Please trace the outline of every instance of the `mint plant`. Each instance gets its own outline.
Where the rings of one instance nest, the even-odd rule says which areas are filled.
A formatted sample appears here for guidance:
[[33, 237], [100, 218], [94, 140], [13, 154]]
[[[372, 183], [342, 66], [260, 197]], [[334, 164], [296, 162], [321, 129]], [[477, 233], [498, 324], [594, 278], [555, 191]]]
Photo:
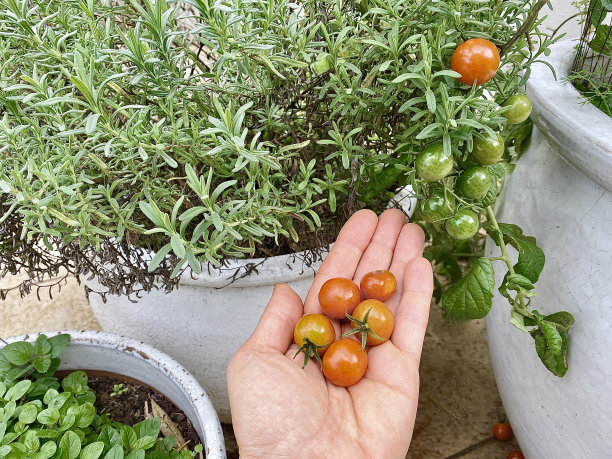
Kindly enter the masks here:
[[107, 414], [98, 414], [94, 405], [97, 396], [89, 388], [87, 374], [82, 371], [74, 371], [61, 380], [54, 376], [60, 362], [59, 356], [69, 341], [69, 335], [63, 334], [48, 338], [40, 334], [34, 343], [23, 341], [6, 344], [0, 351], [0, 458], [13, 459], [81, 458], [86, 459], [151, 459], [192, 458], [203, 451], [202, 445], [198, 445], [191, 451], [174, 449], [175, 437], [160, 438], [161, 419], [149, 418], [133, 426], [112, 422]]
[[[515, 109], [507, 104], [529, 78], [530, 64], [541, 61], [553, 40], [539, 30], [538, 13], [547, 0], [362, 1], [349, 3], [332, 0], [245, 2], [241, 0], [137, 1], [52, 0], [48, 1], [0, 0], [0, 237], [0, 273], [25, 271], [30, 275], [18, 287], [23, 295], [61, 272], [95, 276], [107, 293], [134, 296], [160, 286], [170, 291], [188, 266], [195, 275], [230, 258], [275, 255], [326, 246], [351, 213], [366, 206], [381, 211], [400, 188], [410, 185], [421, 203], [416, 215], [428, 234], [428, 255], [455, 284], [444, 294], [443, 306], [450, 319], [482, 318], [490, 308], [493, 289], [491, 264], [479, 259], [464, 279], [457, 260], [479, 254], [475, 236], [484, 218], [495, 228], [491, 210], [504, 177], [511, 172], [531, 132], [529, 121], [510, 125], [506, 117]], [[489, 80], [473, 85], [450, 67], [455, 49], [474, 38], [486, 40], [500, 55]], [[513, 277], [503, 290], [517, 293], [510, 297], [513, 323], [543, 331], [547, 320], [528, 312], [532, 288]], [[513, 234], [490, 233], [502, 250], [511, 243], [530, 256], [523, 238]], [[546, 344], [542, 355], [559, 355], [558, 346]], [[476, 191], [467, 183], [476, 172], [481, 184]], [[417, 160], [426, 150], [437, 163]], [[512, 273], [527, 277], [520, 262]], [[475, 157], [485, 161], [473, 169]]]

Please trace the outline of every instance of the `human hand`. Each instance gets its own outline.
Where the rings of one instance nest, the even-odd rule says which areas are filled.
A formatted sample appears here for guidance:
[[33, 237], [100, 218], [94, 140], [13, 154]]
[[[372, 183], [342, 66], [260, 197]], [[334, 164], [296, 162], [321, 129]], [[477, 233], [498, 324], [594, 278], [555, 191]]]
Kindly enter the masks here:
[[[342, 229], [332, 249], [321, 266], [304, 303], [292, 289], [283, 284], [277, 285], [256, 329], [232, 359], [227, 372], [230, 403], [234, 430], [242, 458], [312, 457], [321, 458], [404, 458], [411, 440], [418, 400], [419, 382], [418, 369], [433, 287], [432, 267], [422, 256], [424, 237], [422, 230], [416, 224], [406, 223], [403, 213], [397, 210], [386, 210], [379, 218], [371, 211], [363, 210], [354, 214]], [[395, 314], [395, 328], [390, 341], [368, 349], [368, 368], [361, 382], [347, 388], [338, 387], [325, 380], [317, 362], [312, 360], [302, 369], [303, 358], [293, 358], [298, 346], [292, 344], [294, 326], [305, 313], [321, 313], [317, 292], [325, 281], [333, 277], [351, 277], [358, 285], [362, 275], [378, 269], [388, 269], [396, 276], [398, 283], [396, 291], [386, 303]], [[338, 321], [332, 321], [339, 336], [341, 329]]]

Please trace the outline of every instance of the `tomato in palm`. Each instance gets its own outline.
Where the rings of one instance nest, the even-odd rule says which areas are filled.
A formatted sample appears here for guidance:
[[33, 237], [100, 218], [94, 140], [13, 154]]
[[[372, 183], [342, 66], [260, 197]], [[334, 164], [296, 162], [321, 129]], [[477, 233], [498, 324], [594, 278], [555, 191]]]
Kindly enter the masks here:
[[321, 363], [320, 358], [335, 340], [335, 330], [329, 318], [322, 314], [307, 314], [299, 320], [294, 329], [294, 342], [299, 348], [294, 357], [295, 358], [300, 352], [304, 352], [304, 362], [303, 366], [304, 368], [312, 356]]
[[453, 160], [452, 156], [445, 156], [443, 148], [443, 144], [438, 142], [428, 146], [418, 155], [415, 164], [416, 171], [421, 178], [427, 181], [433, 182], [441, 180], [449, 174], [453, 167]]
[[474, 137], [473, 149], [470, 157], [483, 166], [493, 164], [499, 161], [503, 155], [504, 151], [504, 141], [499, 133], [494, 137], [488, 136], [483, 138], [479, 137]]
[[500, 56], [497, 48], [491, 41], [484, 39], [476, 38], [465, 41], [456, 48], [451, 59], [451, 69], [462, 75], [458, 80], [467, 85], [472, 86], [475, 81], [477, 85], [481, 85], [493, 78], [500, 64]]
[[429, 222], [435, 222], [443, 220], [451, 215], [455, 209], [455, 200], [453, 196], [444, 192], [444, 190], [436, 190], [429, 198], [422, 202], [421, 207], [421, 215], [424, 221]]
[[502, 105], [502, 107], [511, 107], [510, 109], [502, 114], [506, 119], [509, 124], [517, 124], [523, 122], [530, 116], [532, 109], [532, 105], [530, 99], [524, 94], [517, 94], [508, 98]]
[[478, 231], [479, 227], [479, 222], [478, 215], [469, 209], [460, 209], [454, 216], [446, 220], [445, 227], [448, 234], [455, 239], [459, 240], [468, 239], [475, 235]]
[[329, 317], [337, 319], [344, 319], [346, 313], [351, 314], [356, 306], [360, 303], [361, 299], [359, 288], [352, 280], [345, 278], [332, 278], [325, 282], [321, 288], [318, 296], [319, 302], [325, 314]]
[[331, 344], [323, 358], [323, 372], [325, 376], [332, 384], [342, 387], [347, 387], [355, 384], [360, 381], [367, 369], [368, 363], [367, 351], [361, 349], [361, 344], [352, 339], [346, 338], [342, 338]]
[[[355, 309], [352, 315], [351, 323], [353, 328], [352, 332], [357, 331], [357, 336], [363, 343], [362, 347], [366, 344], [370, 346], [374, 346], [382, 344], [390, 338], [394, 328], [394, 317], [391, 311], [386, 304], [381, 301], [374, 299], [369, 299], [360, 303]], [[364, 344], [363, 342], [363, 334], [367, 336]]]
[[525, 457], [521, 451], [517, 451], [516, 450], [512, 451], [508, 454], [507, 459], [525, 459]]
[[512, 437], [512, 431], [511, 426], [505, 423], [497, 423], [493, 425], [492, 431], [495, 438], [501, 441], [509, 441]]
[[378, 270], [365, 274], [360, 283], [360, 288], [363, 298], [368, 299], [376, 299], [382, 301], [384, 301], [391, 297], [395, 291], [397, 286], [397, 281], [393, 273], [387, 270]]
[[487, 193], [492, 183], [491, 177], [487, 169], [481, 166], [469, 165], [458, 178], [455, 185], [456, 188], [460, 193], [468, 198], [475, 199], [482, 199]]

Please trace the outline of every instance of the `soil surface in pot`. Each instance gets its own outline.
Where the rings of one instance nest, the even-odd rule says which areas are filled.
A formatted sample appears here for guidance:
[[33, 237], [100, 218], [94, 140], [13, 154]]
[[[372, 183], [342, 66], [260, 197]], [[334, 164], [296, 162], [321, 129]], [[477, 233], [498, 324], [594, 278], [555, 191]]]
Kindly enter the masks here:
[[[164, 395], [138, 380], [107, 372], [87, 370], [88, 380], [88, 385], [96, 395], [96, 400], [94, 404], [99, 414], [109, 414], [113, 422], [119, 422], [133, 426], [147, 418], [147, 413], [152, 411], [151, 401], [155, 402], [168, 416], [170, 420], [179, 430], [188, 448], [192, 449], [202, 442], [191, 422], [180, 408]], [[111, 396], [118, 384], [123, 384], [121, 392]], [[162, 419], [162, 426], [165, 424], [164, 419]]]

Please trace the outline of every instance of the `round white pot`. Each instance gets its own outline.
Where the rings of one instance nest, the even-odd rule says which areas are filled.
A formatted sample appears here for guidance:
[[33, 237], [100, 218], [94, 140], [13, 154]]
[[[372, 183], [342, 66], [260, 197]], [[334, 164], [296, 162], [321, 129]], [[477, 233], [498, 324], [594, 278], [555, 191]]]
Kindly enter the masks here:
[[[209, 397], [192, 375], [181, 365], [167, 355], [151, 346], [130, 338], [99, 331], [63, 331], [61, 332], [43, 332], [49, 337], [61, 333], [69, 333], [71, 337], [70, 342], [61, 355], [61, 364], [58, 370], [94, 370], [110, 372], [136, 379], [159, 391], [175, 403], [191, 421], [202, 442], [207, 459], [222, 459], [226, 457], [224, 438], [219, 420]], [[20, 341], [24, 340], [34, 342], [40, 333], [36, 333], [9, 338], [7, 342]]]
[[[90, 294], [90, 303], [98, 321], [104, 330], [136, 338], [163, 350], [183, 364], [197, 379], [207, 391], [222, 422], [231, 422], [226, 379], [226, 369], [232, 357], [253, 331], [271, 295], [273, 286], [278, 283], [286, 283], [304, 299], [319, 267], [328, 251], [323, 251], [322, 258], [312, 263], [307, 263], [311, 255], [304, 252], [267, 258], [232, 260], [221, 270], [208, 266], [204, 267], [201, 275], [195, 275], [188, 269], [179, 280], [179, 288], [167, 294], [157, 289], [143, 295], [137, 303], [131, 303], [126, 297], [109, 295], [105, 304], [99, 295]], [[409, 191], [401, 191], [395, 199], [410, 217], [417, 203]], [[105, 290], [95, 281], [86, 280], [85, 284], [94, 290]]]
[[[548, 68], [540, 64], [534, 66], [527, 87], [533, 106], [533, 119], [536, 125], [530, 145], [505, 185], [497, 214], [499, 221], [518, 224], [528, 235], [535, 236], [546, 257], [546, 264], [537, 284], [532, 305], [545, 314], [567, 309], [577, 321], [570, 331], [569, 370], [563, 378], [557, 378], [547, 371], [536, 355], [533, 339], [509, 325], [509, 304], [498, 293], [487, 319], [488, 338], [497, 382], [512, 427], [527, 458], [608, 458], [612, 449], [610, 426], [612, 415], [612, 281], [612, 120], [593, 106], [584, 104], [574, 86], [563, 81], [573, 62], [574, 42], [564, 41], [553, 46], [548, 61], [556, 70], [557, 82]], [[497, 250], [489, 240], [487, 255], [492, 256]], [[496, 278], [498, 286], [505, 270], [499, 269]]]

